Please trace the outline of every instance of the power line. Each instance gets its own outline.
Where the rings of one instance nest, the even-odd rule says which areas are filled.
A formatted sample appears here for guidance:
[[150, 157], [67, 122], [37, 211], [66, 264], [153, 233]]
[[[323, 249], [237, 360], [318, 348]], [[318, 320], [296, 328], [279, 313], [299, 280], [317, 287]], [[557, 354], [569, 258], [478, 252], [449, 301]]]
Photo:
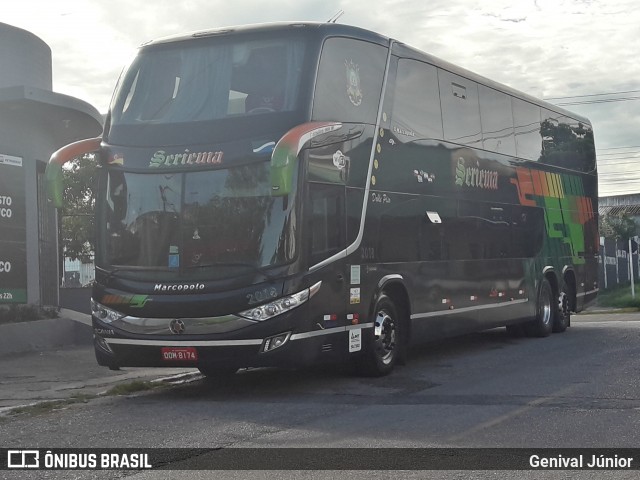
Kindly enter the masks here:
[[[618, 165], [633, 165], [637, 166], [640, 162], [640, 158], [636, 157], [627, 157], [627, 159], [623, 158], [619, 159], [598, 159], [598, 165], [601, 166], [610, 168], [615, 167]], [[636, 159], [636, 161], [630, 160], [627, 160], [631, 158]]]
[[602, 151], [603, 150], [612, 150], [623, 149], [636, 148], [640, 148], [640, 146], [621, 146], [619, 147], [615, 147], [599, 148], [598, 150]]
[[556, 103], [557, 106], [581, 105], [593, 104], [610, 103], [635, 100], [639, 100], [640, 96], [636, 96], [632, 97], [628, 97], [607, 99], [589, 100], [572, 102], [568, 102]]
[[587, 94], [583, 95], [579, 95], [559, 97], [553, 97], [545, 98], [545, 100], [558, 100], [574, 98], [583, 98], [599, 96], [614, 95], [632, 93], [636, 93], [640, 92], [640, 90], [630, 90], [628, 91], [622, 91], [606, 93]]

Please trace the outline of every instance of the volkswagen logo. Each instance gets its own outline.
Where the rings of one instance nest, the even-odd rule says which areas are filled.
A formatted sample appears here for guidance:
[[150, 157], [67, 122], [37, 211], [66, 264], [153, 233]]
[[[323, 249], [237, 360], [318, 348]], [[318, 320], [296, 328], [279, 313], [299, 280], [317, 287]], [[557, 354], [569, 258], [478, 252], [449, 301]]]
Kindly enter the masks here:
[[183, 334], [185, 331], [185, 325], [183, 321], [179, 319], [175, 319], [170, 322], [169, 327], [172, 333], [177, 334]]

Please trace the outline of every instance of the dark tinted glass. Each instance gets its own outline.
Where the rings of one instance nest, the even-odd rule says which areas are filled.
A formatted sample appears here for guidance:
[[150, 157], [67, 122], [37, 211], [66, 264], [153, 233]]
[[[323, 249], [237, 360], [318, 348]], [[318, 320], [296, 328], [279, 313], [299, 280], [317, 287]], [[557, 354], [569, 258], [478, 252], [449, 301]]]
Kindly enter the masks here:
[[140, 174], [117, 171], [109, 172], [104, 198], [100, 199], [107, 218], [100, 230], [106, 249], [107, 258], [99, 263], [110, 265], [175, 269], [215, 269], [219, 265], [237, 264], [259, 267], [283, 263], [295, 257], [294, 195], [288, 201], [270, 195], [269, 162], [264, 162], [235, 168], [189, 173]]
[[511, 97], [506, 94], [479, 84], [479, 94], [482, 126], [483, 138], [483, 148], [487, 150], [513, 156], [516, 152], [511, 101]]
[[512, 256], [515, 258], [531, 258], [537, 255], [542, 247], [545, 232], [544, 215], [544, 210], [538, 207], [518, 206], [514, 206], [512, 211], [511, 220]]
[[345, 190], [344, 186], [309, 183], [310, 207], [310, 233], [311, 265], [316, 264], [345, 248], [345, 237], [344, 200]]
[[592, 172], [595, 168], [595, 151], [593, 135], [591, 127], [569, 117], [564, 116], [548, 110], [543, 110], [543, 121], [541, 125], [541, 130], [543, 138], [543, 151], [541, 159], [544, 163], [583, 172]]
[[330, 38], [323, 45], [314, 98], [313, 120], [354, 122], [375, 124], [386, 65], [387, 49], [381, 46], [362, 41], [344, 38]]
[[417, 61], [405, 59], [399, 59], [394, 94], [394, 104], [392, 114], [392, 130], [395, 134], [399, 134], [408, 137], [441, 139], [443, 135], [437, 72], [436, 67]]
[[148, 124], [174, 124], [197, 121], [208, 121], [238, 115], [268, 113], [278, 111], [290, 111], [296, 109], [304, 54], [304, 45], [301, 41], [288, 39], [237, 41], [221, 41], [217, 43], [181, 43], [165, 48], [142, 50], [125, 75], [116, 92], [111, 109], [112, 126], [117, 127], [121, 124], [135, 125]]
[[442, 108], [442, 114], [445, 139], [455, 143], [481, 147], [482, 140], [480, 114], [478, 96], [478, 87], [476, 83], [464, 78], [440, 69], [438, 73]]
[[516, 149], [518, 157], [529, 160], [539, 160], [542, 150], [541, 123], [540, 107], [516, 98], [512, 98], [513, 111], [516, 143]]
[[378, 250], [381, 262], [408, 261], [418, 261], [419, 231], [421, 210], [419, 201], [410, 197], [402, 199], [396, 197], [389, 203], [385, 204], [385, 194], [381, 194], [377, 199], [382, 199], [384, 211], [380, 217], [378, 237], [379, 243]]

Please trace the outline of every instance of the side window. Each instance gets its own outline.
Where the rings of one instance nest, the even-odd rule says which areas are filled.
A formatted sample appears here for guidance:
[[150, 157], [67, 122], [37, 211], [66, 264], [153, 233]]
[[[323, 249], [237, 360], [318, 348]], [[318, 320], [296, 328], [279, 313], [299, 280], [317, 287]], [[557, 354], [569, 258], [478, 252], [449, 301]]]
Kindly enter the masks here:
[[542, 152], [542, 146], [540, 108], [537, 106], [517, 98], [512, 98], [515, 133], [516, 145], [516, 149], [518, 157], [528, 160], [538, 161]]
[[492, 259], [507, 258], [511, 257], [510, 240], [510, 207], [505, 205], [496, 205], [479, 202], [459, 201], [457, 221], [453, 231], [449, 232], [449, 237], [460, 237], [455, 240], [457, 245], [456, 251], [452, 253], [455, 259]]
[[345, 233], [344, 202], [345, 186], [309, 183], [310, 203], [310, 222], [309, 226], [310, 232], [310, 253], [311, 265], [316, 264], [345, 248]]
[[479, 85], [479, 94], [481, 117], [483, 140], [483, 149], [508, 155], [515, 156], [516, 152], [511, 101], [511, 97], [504, 93], [487, 87], [483, 85]]
[[378, 252], [381, 262], [400, 262], [417, 261], [419, 257], [418, 249], [419, 245], [419, 235], [420, 205], [417, 199], [407, 196], [383, 207], [383, 211], [380, 216], [378, 237], [379, 243]]
[[593, 134], [591, 127], [573, 119], [548, 110], [542, 110], [543, 119], [541, 126], [542, 142], [543, 148], [541, 161], [547, 164], [587, 173], [595, 170], [595, 150]]
[[542, 247], [545, 233], [544, 212], [542, 208], [525, 206], [513, 206], [511, 221], [511, 235], [512, 254], [513, 258], [531, 258], [537, 255]]
[[476, 83], [467, 79], [440, 69], [438, 73], [441, 99], [444, 134], [445, 139], [455, 143], [473, 146], [482, 146], [482, 139], [480, 115], [478, 96], [478, 87]]
[[367, 42], [345, 38], [329, 38], [324, 44], [315, 89], [312, 119], [320, 121], [337, 121], [376, 124], [378, 110], [385, 70], [387, 54], [387, 48]]
[[394, 101], [392, 113], [392, 129], [395, 133], [407, 136], [414, 136], [418, 138], [432, 138], [439, 139], [443, 137], [437, 70], [434, 66], [414, 60], [399, 59], [394, 94]]

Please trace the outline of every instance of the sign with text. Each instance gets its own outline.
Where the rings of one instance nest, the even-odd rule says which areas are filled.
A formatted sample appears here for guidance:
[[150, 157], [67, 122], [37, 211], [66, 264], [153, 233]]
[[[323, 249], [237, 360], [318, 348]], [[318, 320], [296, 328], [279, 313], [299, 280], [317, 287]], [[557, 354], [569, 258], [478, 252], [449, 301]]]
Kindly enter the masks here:
[[27, 303], [26, 245], [26, 224], [25, 179], [22, 157], [0, 154], [0, 304], [7, 303]]

